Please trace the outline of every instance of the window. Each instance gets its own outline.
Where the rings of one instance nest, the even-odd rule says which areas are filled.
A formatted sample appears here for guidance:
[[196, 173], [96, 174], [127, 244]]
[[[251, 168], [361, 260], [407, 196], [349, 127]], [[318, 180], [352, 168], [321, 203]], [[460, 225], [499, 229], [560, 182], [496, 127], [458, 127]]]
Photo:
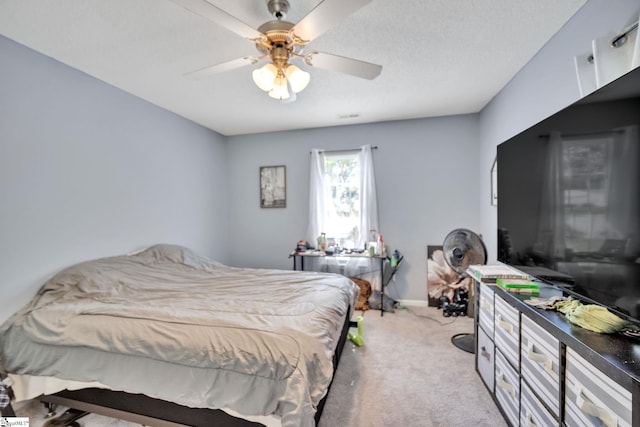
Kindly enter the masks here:
[[633, 165], [638, 156], [638, 148], [636, 142], [636, 127], [632, 126], [607, 132], [564, 136], [557, 132], [552, 132], [549, 138], [548, 167], [542, 188], [541, 213], [538, 228], [538, 242], [534, 247], [534, 251], [560, 259], [566, 258], [568, 250], [575, 256], [598, 253], [609, 256], [628, 252], [629, 236], [637, 236], [637, 225], [638, 209], [637, 198], [630, 197], [629, 189], [636, 184]]
[[370, 146], [364, 146], [360, 150], [332, 152], [313, 150], [311, 162], [310, 215], [308, 239], [314, 247], [321, 232], [325, 233], [329, 244], [336, 244], [343, 248], [352, 249], [363, 249], [370, 230], [378, 228], [376, 195]]
[[588, 139], [584, 138], [579, 140], [566, 139], [564, 142], [563, 159], [564, 168], [563, 185], [564, 190], [565, 246], [577, 252], [590, 252], [597, 251], [602, 245], [604, 241], [612, 236], [607, 235], [610, 228], [607, 223], [607, 208], [610, 184], [609, 182], [610, 154], [607, 149], [612, 143], [611, 138], [598, 138]]
[[360, 217], [361, 212], [360, 205], [360, 164], [358, 154], [329, 154], [325, 155], [325, 180], [327, 203], [324, 204], [325, 210], [325, 231], [330, 242], [333, 241], [341, 247], [348, 248], [354, 248], [359, 237]]

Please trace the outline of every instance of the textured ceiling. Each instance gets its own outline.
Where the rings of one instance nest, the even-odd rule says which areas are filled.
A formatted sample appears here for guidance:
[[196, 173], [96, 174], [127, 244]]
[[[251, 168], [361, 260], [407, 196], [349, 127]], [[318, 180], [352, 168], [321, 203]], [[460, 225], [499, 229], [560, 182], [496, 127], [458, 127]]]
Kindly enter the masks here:
[[[384, 66], [379, 77], [372, 81], [297, 63], [311, 74], [311, 82], [294, 103], [273, 100], [253, 84], [250, 73], [256, 66], [247, 66], [199, 80], [187, 80], [182, 74], [210, 65], [258, 53], [254, 45], [236, 34], [167, 0], [0, 0], [0, 34], [141, 98], [225, 135], [231, 135], [471, 113], [480, 111], [499, 91], [587, 0], [374, 0], [354, 13], [339, 20], [326, 32], [309, 44], [310, 49], [358, 59]], [[208, 0], [254, 28], [272, 19], [263, 0]], [[289, 0], [291, 7], [286, 20], [296, 23], [318, 4], [319, 0]], [[348, 0], [328, 0], [337, 5]]]

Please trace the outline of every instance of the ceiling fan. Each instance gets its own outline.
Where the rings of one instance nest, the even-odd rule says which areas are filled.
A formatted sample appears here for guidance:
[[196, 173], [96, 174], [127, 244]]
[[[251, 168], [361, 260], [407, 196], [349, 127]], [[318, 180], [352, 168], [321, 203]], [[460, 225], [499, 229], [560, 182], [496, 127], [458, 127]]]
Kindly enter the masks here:
[[283, 100], [292, 98], [306, 87], [310, 80], [309, 74], [289, 61], [298, 60], [309, 66], [343, 73], [370, 80], [376, 78], [382, 70], [382, 66], [355, 59], [317, 51], [303, 52], [306, 45], [322, 34], [338, 21], [369, 3], [372, 0], [323, 0], [296, 24], [284, 20], [290, 6], [288, 0], [267, 0], [268, 11], [276, 19], [266, 22], [256, 30], [223, 10], [205, 0], [170, 0], [173, 2], [253, 42], [260, 54], [255, 56], [248, 56], [205, 67], [185, 74], [185, 77], [197, 79], [249, 65], [270, 58], [270, 62], [260, 68], [253, 71], [252, 77], [257, 86], [268, 93], [273, 98]]

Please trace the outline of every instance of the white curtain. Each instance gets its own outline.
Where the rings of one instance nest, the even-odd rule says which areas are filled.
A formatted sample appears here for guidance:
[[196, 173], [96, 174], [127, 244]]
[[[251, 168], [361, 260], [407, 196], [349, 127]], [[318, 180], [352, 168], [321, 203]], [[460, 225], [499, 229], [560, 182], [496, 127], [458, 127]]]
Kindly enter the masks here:
[[369, 236], [369, 230], [376, 230], [379, 234], [378, 218], [377, 199], [371, 145], [365, 145], [361, 147], [359, 157], [361, 170], [361, 191], [360, 198], [361, 222], [359, 230], [360, 234], [357, 244], [357, 247], [364, 248]]
[[325, 229], [325, 220], [324, 216], [325, 208], [325, 187], [324, 183], [325, 167], [325, 155], [320, 149], [314, 149], [311, 151], [310, 172], [309, 207], [309, 219], [307, 235], [307, 240], [311, 246], [316, 247], [317, 242], [317, 238]]
[[[637, 229], [637, 219], [640, 214], [640, 184], [638, 179], [637, 160], [640, 156], [640, 148], [637, 143], [638, 139], [639, 126], [633, 125], [618, 130], [613, 136], [613, 143], [609, 145], [610, 153], [608, 203], [609, 210], [607, 213], [608, 237], [615, 239], [626, 239], [633, 235], [636, 240], [633, 246], [637, 245], [637, 241], [640, 230]], [[632, 250], [628, 246], [626, 250]]]
[[627, 29], [625, 42], [615, 47], [611, 44], [621, 33], [611, 33], [603, 37], [593, 40], [591, 48], [588, 52], [575, 56], [574, 60], [580, 93], [582, 97], [607, 84], [640, 65], [640, 30], [637, 28], [633, 30]]
[[623, 75], [632, 69], [638, 66], [634, 58], [637, 58], [640, 47], [638, 40], [640, 32], [636, 29], [628, 34], [625, 43], [618, 47], [612, 47], [612, 41], [617, 37], [614, 35], [609, 35], [592, 41], [592, 47], [594, 58], [595, 71], [597, 86], [599, 88]]
[[[377, 201], [371, 145], [365, 145], [360, 148], [359, 158], [360, 168], [360, 207], [361, 217], [356, 244], [358, 248], [364, 248], [369, 234], [369, 230], [375, 230], [379, 232]], [[311, 153], [310, 169], [309, 214], [309, 221], [307, 235], [307, 240], [312, 246], [316, 246], [317, 238], [321, 232], [326, 231], [325, 205], [325, 201], [329, 200], [328, 187], [325, 183], [325, 161], [326, 157], [322, 150], [313, 149]]]
[[593, 60], [593, 55], [591, 51], [574, 57], [574, 62], [578, 80], [578, 85], [581, 98], [596, 90], [598, 88], [596, 80], [595, 67]]
[[544, 214], [540, 216], [538, 227], [538, 233], [537, 241], [533, 248], [534, 252], [543, 255], [550, 255], [556, 257], [563, 258], [565, 254], [564, 229], [565, 225], [564, 210], [564, 189], [562, 185], [562, 167], [563, 155], [562, 138], [559, 132], [552, 132], [547, 142], [548, 149], [547, 153], [547, 168], [542, 189], [541, 209], [539, 210]]

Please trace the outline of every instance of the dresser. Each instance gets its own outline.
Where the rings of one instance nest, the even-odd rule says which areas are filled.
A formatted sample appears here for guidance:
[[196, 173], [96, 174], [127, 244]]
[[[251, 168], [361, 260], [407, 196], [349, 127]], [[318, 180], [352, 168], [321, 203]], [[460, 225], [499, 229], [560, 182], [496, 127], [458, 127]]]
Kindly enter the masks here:
[[[490, 283], [476, 280], [474, 286], [476, 354], [476, 369], [508, 424], [512, 426], [546, 426], [640, 427], [640, 339], [616, 334], [598, 334], [571, 324], [560, 312], [535, 308], [527, 304], [528, 295], [511, 293]], [[564, 295], [561, 288], [541, 283], [539, 297], [545, 298]]]

